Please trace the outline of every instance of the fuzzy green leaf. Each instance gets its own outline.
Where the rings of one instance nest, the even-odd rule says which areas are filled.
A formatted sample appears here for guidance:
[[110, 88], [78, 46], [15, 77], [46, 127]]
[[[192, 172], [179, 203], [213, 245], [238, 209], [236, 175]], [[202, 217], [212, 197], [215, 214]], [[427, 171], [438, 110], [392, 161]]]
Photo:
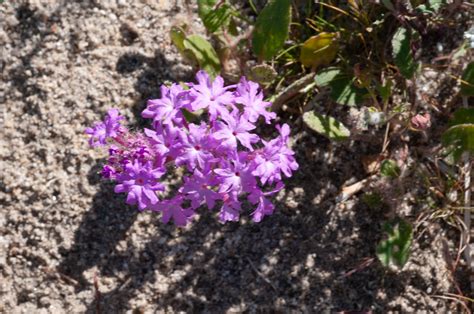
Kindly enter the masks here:
[[291, 0], [270, 0], [268, 3], [260, 13], [257, 18], [253, 34], [252, 44], [254, 53], [261, 59], [265, 60], [269, 60], [282, 48], [284, 43], [287, 38], [289, 30], [289, 26], [291, 18]]
[[338, 141], [347, 139], [350, 135], [350, 131], [341, 123], [332, 117], [327, 116], [314, 112], [307, 112], [303, 114], [303, 120], [308, 127], [332, 140]]
[[474, 108], [459, 108], [454, 114], [453, 118], [449, 123], [450, 126], [455, 126], [461, 124], [474, 124]]
[[198, 7], [198, 14], [202, 21], [211, 11], [212, 11], [217, 2], [217, 0], [199, 0], [197, 1]]
[[266, 64], [261, 64], [255, 66], [250, 69], [249, 75], [248, 75], [251, 80], [261, 84], [267, 84], [273, 81], [277, 75], [277, 73], [274, 68], [270, 65]]
[[212, 46], [207, 40], [202, 37], [198, 35], [190, 35], [183, 41], [185, 48], [192, 52], [196, 59], [199, 64], [200, 68], [208, 72], [210, 76], [215, 77], [220, 73], [221, 66], [216, 52]]
[[338, 50], [337, 35], [336, 33], [329, 33], [323, 32], [306, 40], [301, 48], [300, 61], [304, 66], [309, 67], [317, 67], [321, 65], [327, 65], [331, 63], [335, 58], [337, 54]]
[[400, 27], [395, 34], [392, 40], [393, 55], [396, 66], [399, 68], [400, 72], [405, 78], [410, 79], [412, 78], [418, 67], [418, 65], [414, 60], [411, 50], [411, 42], [415, 34], [410, 30]]
[[395, 161], [390, 159], [386, 159], [382, 161], [380, 171], [383, 176], [388, 177], [395, 178], [399, 176], [400, 174], [400, 169], [397, 165]]
[[315, 77], [315, 81], [317, 85], [322, 87], [327, 86], [329, 86], [331, 82], [341, 75], [342, 71], [340, 68], [333, 67], [329, 67], [322, 70], [317, 73]]
[[363, 96], [367, 93], [366, 89], [356, 87], [353, 83], [354, 82], [354, 78], [348, 75], [338, 68], [333, 67], [329, 67], [319, 72], [315, 77], [316, 85], [323, 87], [328, 85], [331, 89], [330, 97], [336, 102], [343, 105], [354, 106], [361, 103], [363, 100]]
[[474, 62], [470, 62], [464, 71], [462, 76], [461, 89], [461, 94], [464, 96], [474, 96]]
[[412, 241], [413, 234], [412, 233], [412, 226], [404, 220], [400, 220], [397, 222], [385, 224], [384, 228], [388, 236], [387, 239], [380, 242], [376, 249], [377, 256], [383, 265], [387, 266], [392, 263], [400, 267], [402, 267], [407, 262]]
[[215, 0], [198, 0], [198, 12], [201, 19], [204, 25], [209, 32], [212, 33], [216, 32], [221, 26], [225, 26], [227, 25], [232, 14], [232, 10], [230, 6], [225, 3], [216, 8], [214, 8], [217, 1]]
[[184, 45], [184, 41], [186, 37], [184, 30], [181, 27], [173, 26], [170, 31], [170, 37], [173, 43], [177, 48], [180, 53], [183, 54], [186, 49]]
[[461, 108], [454, 113], [454, 117], [450, 123], [451, 127], [444, 133], [442, 138], [444, 145], [449, 147], [452, 151], [452, 155], [456, 161], [461, 157], [463, 152], [467, 152], [474, 153], [474, 108]]

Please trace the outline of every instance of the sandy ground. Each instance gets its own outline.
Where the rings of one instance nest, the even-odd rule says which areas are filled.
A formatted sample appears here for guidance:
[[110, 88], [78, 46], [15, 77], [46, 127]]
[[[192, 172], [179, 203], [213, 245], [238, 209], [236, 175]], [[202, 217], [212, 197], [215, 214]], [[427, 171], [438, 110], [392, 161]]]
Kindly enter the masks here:
[[[120, 0], [75, 2], [31, 1], [12, 4], [8, 1], [0, 5], [0, 100], [3, 125], [0, 152], [0, 312], [17, 313], [103, 312], [107, 313], [167, 311], [214, 312], [293, 310], [311, 312], [318, 310], [341, 311], [410, 311], [420, 310], [440, 313], [456, 309], [451, 302], [432, 296], [454, 291], [442, 250], [442, 242], [453, 248], [449, 230], [434, 223], [415, 241], [411, 258], [402, 271], [384, 269], [377, 261], [353, 273], [348, 273], [374, 257], [376, 244], [381, 238], [381, 226], [390, 214], [387, 209], [371, 210], [355, 196], [342, 206], [333, 201], [343, 185], [366, 178], [360, 158], [371, 151], [372, 143], [354, 142], [336, 145], [299, 127], [295, 127], [294, 145], [301, 168], [277, 197], [277, 212], [258, 225], [246, 220], [225, 225], [218, 224], [215, 213], [204, 212], [185, 230], [162, 224], [156, 215], [124, 205], [124, 197], [113, 194], [113, 184], [101, 181], [98, 174], [105, 153], [89, 149], [83, 130], [94, 121], [101, 119], [109, 107], [117, 107], [128, 117], [131, 125], [144, 123], [138, 117], [146, 99], [159, 96], [159, 86], [164, 82], [193, 78], [193, 70], [184, 64], [168, 39], [169, 27], [181, 19], [200, 27], [193, 7], [187, 9], [182, 1], [134, 1], [132, 6]], [[418, 208], [415, 204], [407, 210], [408, 217], [416, 217]]]

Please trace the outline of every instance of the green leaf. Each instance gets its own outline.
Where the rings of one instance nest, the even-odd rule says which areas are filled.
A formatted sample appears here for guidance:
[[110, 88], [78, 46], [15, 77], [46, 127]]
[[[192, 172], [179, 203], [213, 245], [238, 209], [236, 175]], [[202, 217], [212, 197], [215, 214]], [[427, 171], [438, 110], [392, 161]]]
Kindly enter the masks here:
[[277, 75], [277, 73], [273, 67], [269, 65], [265, 64], [261, 64], [255, 66], [250, 69], [249, 76], [250, 80], [254, 81], [261, 84], [266, 84], [270, 83], [274, 80]]
[[474, 124], [462, 124], [449, 128], [443, 135], [443, 142], [446, 146], [450, 146], [452, 148], [453, 156], [456, 161], [460, 158], [463, 152], [467, 152], [474, 153]]
[[362, 200], [369, 208], [373, 210], [380, 209], [384, 204], [383, 205], [383, 200], [379, 193], [372, 192], [371, 193], [367, 193], [363, 194], [362, 199]]
[[381, 166], [380, 171], [383, 176], [388, 177], [395, 178], [399, 176], [400, 174], [400, 169], [397, 165], [395, 161], [390, 159], [386, 159], [381, 162]]
[[314, 112], [307, 112], [303, 114], [303, 120], [308, 127], [332, 140], [338, 141], [347, 139], [350, 135], [350, 131], [341, 123], [332, 117], [327, 116]]
[[197, 110], [199, 111], [192, 112], [186, 109], [182, 108], [181, 111], [184, 117], [188, 123], [194, 123], [199, 120], [199, 118], [203, 111], [201, 110]]
[[450, 121], [449, 125], [451, 126], [455, 126], [461, 124], [474, 124], [474, 108], [459, 108], [454, 114], [454, 118]]
[[470, 62], [464, 71], [462, 76], [461, 89], [461, 94], [464, 96], [474, 96], [474, 62]]
[[202, 37], [198, 35], [190, 35], [183, 41], [185, 48], [192, 52], [196, 59], [199, 64], [200, 68], [206, 71], [212, 77], [217, 76], [220, 72], [220, 64], [219, 59], [216, 52], [212, 46], [207, 40]]
[[300, 61], [304, 66], [309, 67], [317, 67], [321, 65], [327, 65], [331, 63], [335, 58], [337, 54], [338, 50], [337, 33], [329, 33], [323, 32], [306, 40], [301, 48]]
[[217, 2], [217, 0], [198, 0], [198, 14], [202, 21], [211, 11], [212, 11]]
[[418, 64], [414, 61], [413, 56], [411, 50], [411, 42], [415, 34], [410, 30], [400, 27], [395, 34], [392, 40], [393, 55], [396, 66], [399, 68], [400, 72], [404, 77], [408, 79], [412, 78], [414, 74], [418, 68]]
[[315, 81], [317, 85], [322, 87], [327, 86], [329, 86], [331, 82], [341, 75], [342, 71], [341, 69], [333, 67], [329, 67], [318, 72], [315, 77]]
[[440, 10], [442, 6], [446, 5], [446, 0], [429, 0], [424, 4], [422, 4], [416, 7], [416, 9], [417, 9], [424, 13], [428, 13], [432, 14], [436, 13]]
[[265, 60], [269, 60], [282, 48], [284, 43], [287, 38], [289, 30], [289, 26], [291, 18], [291, 0], [270, 0], [258, 16], [256, 22], [253, 34], [252, 44], [254, 53], [261, 59]]
[[385, 7], [391, 11], [395, 11], [395, 8], [390, 0], [381, 0], [381, 2]]
[[385, 83], [385, 85], [378, 84], [377, 86], [377, 90], [379, 93], [379, 94], [381, 97], [384, 104], [387, 103], [392, 93], [392, 88], [393, 84], [392, 80], [388, 79], [387, 79]]
[[403, 220], [399, 220], [394, 222], [385, 224], [384, 228], [388, 236], [387, 239], [380, 242], [376, 249], [377, 256], [384, 266], [388, 266], [392, 263], [399, 267], [403, 267], [408, 259], [413, 236], [412, 227], [410, 224]]
[[204, 25], [209, 32], [213, 33], [218, 30], [221, 26], [225, 26], [227, 25], [232, 14], [232, 9], [229, 5], [225, 3], [216, 8], [214, 7], [217, 1], [215, 0], [198, 0], [198, 12], [201, 19]]
[[239, 36], [240, 34], [238, 26], [235, 19], [231, 18], [229, 21], [228, 25], [227, 30], [229, 33], [231, 35], [235, 37]]
[[323, 87], [328, 85], [331, 89], [330, 97], [336, 102], [343, 105], [354, 106], [361, 103], [363, 100], [363, 96], [367, 93], [367, 89], [359, 88], [353, 85], [355, 79], [342, 71], [341, 69], [333, 67], [329, 67], [319, 72], [315, 77], [315, 81], [317, 85]]
[[450, 123], [451, 127], [443, 134], [442, 140], [444, 145], [451, 149], [453, 156], [456, 161], [462, 156], [463, 152], [467, 152], [474, 153], [474, 108], [461, 108], [454, 113], [454, 117]]
[[184, 41], [186, 37], [184, 30], [180, 27], [176, 26], [172, 26], [170, 30], [170, 37], [173, 43], [177, 48], [180, 53], [183, 54], [186, 49], [184, 45]]

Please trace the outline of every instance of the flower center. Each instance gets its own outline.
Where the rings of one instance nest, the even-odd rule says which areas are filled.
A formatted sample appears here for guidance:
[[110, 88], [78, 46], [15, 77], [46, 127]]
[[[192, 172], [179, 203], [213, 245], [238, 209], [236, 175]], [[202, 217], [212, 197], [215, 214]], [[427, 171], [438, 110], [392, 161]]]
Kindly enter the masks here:
[[232, 133], [233, 136], [236, 136], [237, 134], [234, 130]]
[[136, 181], [138, 184], [143, 185], [144, 184], [144, 180], [142, 178], [138, 178]]
[[201, 146], [200, 145], [196, 145], [194, 146], [195, 150], [200, 151], [201, 150]]

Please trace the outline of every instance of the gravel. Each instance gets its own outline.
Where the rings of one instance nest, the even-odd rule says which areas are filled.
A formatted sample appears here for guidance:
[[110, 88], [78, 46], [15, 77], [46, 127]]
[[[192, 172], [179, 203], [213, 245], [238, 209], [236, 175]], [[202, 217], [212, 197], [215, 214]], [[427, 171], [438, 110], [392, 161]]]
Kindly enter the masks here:
[[113, 185], [101, 180], [98, 174], [106, 153], [89, 149], [83, 130], [113, 106], [120, 109], [137, 128], [144, 123], [139, 117], [146, 99], [159, 96], [159, 86], [166, 81], [190, 80], [194, 71], [184, 64], [167, 36], [171, 25], [186, 21], [197, 32], [204, 32], [196, 16], [196, 7], [184, 1], [53, 1], [31, 1], [0, 4], [0, 95], [2, 131], [0, 147], [0, 312], [19, 313], [104, 312], [108, 313], [170, 311], [202, 312], [279, 311], [395, 311], [410, 312], [420, 310], [438, 312], [457, 311], [452, 302], [432, 296], [454, 291], [441, 246], [444, 241], [454, 247], [444, 228], [433, 222], [415, 242], [411, 258], [403, 270], [386, 270], [375, 260], [366, 267], [359, 267], [375, 256], [375, 246], [382, 236], [381, 226], [390, 214], [387, 209], [369, 209], [356, 195], [343, 205], [335, 204], [334, 200], [342, 185], [366, 178], [360, 159], [371, 150], [367, 143], [332, 144], [295, 126], [297, 155], [301, 168], [277, 197], [277, 212], [258, 225], [245, 219], [238, 223], [219, 225], [214, 213], [204, 212], [189, 227], [182, 229], [162, 224], [156, 214], [138, 211], [124, 204], [124, 197], [113, 194]]

